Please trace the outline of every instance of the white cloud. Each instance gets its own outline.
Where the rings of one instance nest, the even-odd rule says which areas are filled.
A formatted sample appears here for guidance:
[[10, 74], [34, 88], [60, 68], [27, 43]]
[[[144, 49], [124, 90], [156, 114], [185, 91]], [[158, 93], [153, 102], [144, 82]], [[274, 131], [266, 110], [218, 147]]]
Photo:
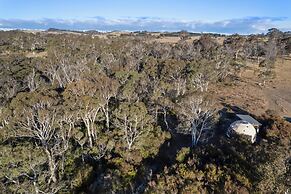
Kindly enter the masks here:
[[9, 19], [0, 19], [0, 24], [1, 28], [38, 29], [44, 29], [53, 28], [77, 30], [95, 30], [106, 31], [119, 30], [136, 31], [140, 30], [155, 31], [176, 31], [185, 30], [193, 32], [203, 32], [232, 33], [240, 33], [245, 34], [266, 32], [267, 29], [273, 27], [286, 30], [290, 30], [291, 26], [291, 21], [286, 18], [258, 17], [253, 17], [237, 19], [233, 19], [213, 22], [197, 21], [191, 21], [171, 19], [144, 17], [130, 18], [112, 19], [108, 19], [101, 17], [96, 17], [85, 20], [69, 19], [51, 19], [31, 20]]

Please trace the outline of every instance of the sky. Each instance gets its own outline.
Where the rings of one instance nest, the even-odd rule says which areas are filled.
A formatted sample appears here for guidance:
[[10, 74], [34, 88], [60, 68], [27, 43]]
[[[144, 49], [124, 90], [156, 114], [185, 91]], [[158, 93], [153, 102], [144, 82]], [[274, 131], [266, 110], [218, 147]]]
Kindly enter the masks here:
[[236, 33], [246, 34], [255, 33], [264, 33], [270, 28], [275, 27], [285, 31], [291, 30], [291, 0], [188, 0], [0, 0], [0, 29], [43, 29], [54, 28], [76, 30], [94, 30], [105, 31], [120, 30], [135, 31], [139, 30], [154, 31], [176, 31], [185, 30], [193, 32], [208, 32], [225, 33], [229, 34]]

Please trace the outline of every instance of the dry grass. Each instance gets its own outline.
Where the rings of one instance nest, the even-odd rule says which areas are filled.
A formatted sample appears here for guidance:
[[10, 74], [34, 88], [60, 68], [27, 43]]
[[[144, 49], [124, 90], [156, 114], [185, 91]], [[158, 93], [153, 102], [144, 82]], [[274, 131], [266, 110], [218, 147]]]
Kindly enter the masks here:
[[255, 64], [251, 66], [246, 71], [242, 73], [241, 77], [241, 81], [235, 83], [229, 86], [221, 85], [213, 89], [216, 94], [217, 98], [221, 103], [225, 103], [230, 105], [239, 107], [249, 112], [258, 115], [264, 114], [267, 109], [274, 110], [279, 116], [291, 116], [291, 60], [277, 60], [275, 69], [276, 77], [268, 82], [263, 86], [259, 84], [261, 80], [257, 77], [256, 69], [258, 68]]

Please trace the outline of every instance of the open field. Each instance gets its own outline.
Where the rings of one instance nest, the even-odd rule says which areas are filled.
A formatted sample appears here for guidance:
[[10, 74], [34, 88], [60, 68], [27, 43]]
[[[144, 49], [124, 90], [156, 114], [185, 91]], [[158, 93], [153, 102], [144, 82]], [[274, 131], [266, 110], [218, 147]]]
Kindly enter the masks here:
[[282, 60], [283, 59], [278, 59], [275, 66], [275, 78], [269, 81], [263, 86], [262, 85], [256, 74], [257, 64], [249, 64], [248, 68], [241, 74], [241, 80], [232, 85], [228, 86], [220, 86], [214, 90], [216, 91], [217, 97], [221, 103], [226, 103], [232, 106], [237, 106], [251, 113], [256, 115], [260, 115], [264, 113], [268, 110], [273, 110], [281, 116], [291, 116], [291, 61], [289, 58]]

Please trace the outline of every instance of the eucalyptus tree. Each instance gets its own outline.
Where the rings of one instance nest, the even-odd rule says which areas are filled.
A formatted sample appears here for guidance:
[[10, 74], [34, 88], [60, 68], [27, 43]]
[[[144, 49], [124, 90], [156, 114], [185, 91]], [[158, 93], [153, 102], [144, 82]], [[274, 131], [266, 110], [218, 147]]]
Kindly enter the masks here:
[[[59, 190], [63, 182], [59, 181], [64, 177], [64, 165], [62, 165], [66, 157], [64, 157], [70, 148], [70, 140], [72, 136], [71, 132], [74, 125], [74, 121], [71, 117], [67, 117], [67, 115], [63, 114], [59, 107], [55, 106], [59, 103], [59, 100], [56, 92], [52, 91], [46, 91], [47, 95], [43, 95], [45, 91], [39, 91], [41, 92], [20, 93], [12, 100], [8, 107], [11, 115], [5, 127], [7, 134], [11, 139], [22, 140], [18, 145], [25, 144], [35, 147], [36, 150], [31, 150], [31, 152], [37, 151], [41, 153], [39, 161], [30, 163], [30, 168], [25, 169], [26, 176], [35, 187], [35, 191], [40, 193], [42, 189], [47, 190], [55, 191]], [[47, 183], [43, 183], [44, 179]], [[34, 153], [29, 154], [34, 156]]]
[[162, 78], [165, 83], [169, 84], [169, 89], [175, 91], [175, 92], [174, 96], [177, 97], [181, 95], [184, 95], [186, 91], [186, 83], [185, 70], [186, 64], [184, 61], [174, 60], [170, 59], [165, 61], [164, 66], [161, 72]]
[[31, 73], [27, 76], [27, 84], [30, 91], [33, 92], [39, 88], [40, 84], [38, 80], [38, 79], [35, 69], [33, 69]]
[[147, 134], [153, 126], [152, 125], [152, 121], [153, 123], [151, 116], [149, 115], [145, 106], [143, 102], [129, 103], [125, 102], [120, 104], [119, 108], [115, 110], [114, 114], [115, 116], [114, 124], [120, 131], [121, 129], [122, 139], [123, 139], [127, 149], [132, 151], [132, 149], [137, 142], [141, 140], [141, 138]]
[[70, 109], [73, 114], [78, 115], [84, 124], [86, 128], [86, 132], [89, 145], [89, 147], [93, 147], [94, 142], [97, 140], [97, 134], [95, 122], [97, 121], [97, 117], [98, 113], [101, 113], [101, 108], [104, 103], [99, 97], [99, 93], [97, 85], [93, 82], [88, 80], [80, 80], [80, 81], [69, 84], [65, 90], [63, 95], [65, 100], [64, 105]]
[[198, 145], [197, 144], [200, 142], [205, 142], [212, 137], [213, 133], [213, 118], [215, 113], [215, 109], [212, 108], [209, 101], [205, 100], [203, 97], [197, 96], [199, 97], [193, 97], [189, 99], [184, 101], [180, 104], [179, 113], [181, 121], [181, 123], [179, 127], [178, 126], [178, 131], [182, 132], [183, 133], [190, 134], [192, 138], [192, 142], [191, 142], [193, 147]]
[[99, 76], [98, 76], [95, 84], [97, 84], [98, 90], [98, 94], [100, 99], [103, 104], [101, 102], [101, 108], [105, 116], [106, 120], [106, 125], [108, 131], [110, 127], [110, 113], [111, 115], [110, 108], [110, 104], [109, 104], [111, 99], [116, 97], [119, 88], [119, 84], [118, 81], [115, 80], [110, 78], [103, 74], [99, 74]]

